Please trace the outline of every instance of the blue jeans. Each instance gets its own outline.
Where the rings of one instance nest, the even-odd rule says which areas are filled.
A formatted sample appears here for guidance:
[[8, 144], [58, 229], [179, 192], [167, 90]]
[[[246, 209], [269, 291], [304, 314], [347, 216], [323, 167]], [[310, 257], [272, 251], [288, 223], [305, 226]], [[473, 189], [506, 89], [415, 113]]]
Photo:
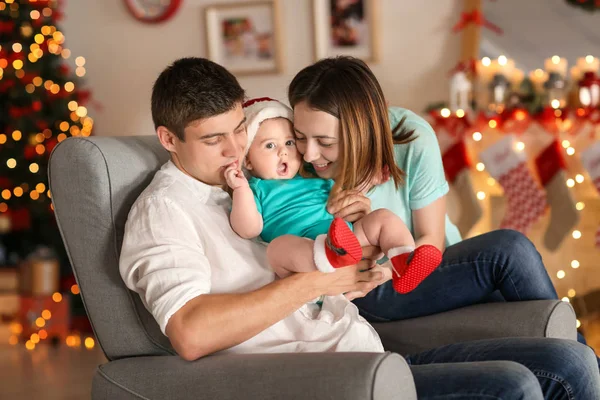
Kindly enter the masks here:
[[574, 341], [548, 338], [507, 338], [475, 341], [450, 345], [406, 357], [413, 375], [419, 399], [516, 399], [533, 400], [542, 399], [595, 400], [600, 399], [600, 378], [593, 351], [588, 347]]
[[[498, 293], [504, 301], [516, 301], [550, 299], [558, 299], [557, 294], [544, 266], [541, 257], [531, 242], [524, 236], [516, 231], [506, 230], [498, 230], [463, 241], [447, 248], [440, 266], [412, 292], [402, 295], [394, 291], [390, 282], [380, 286], [363, 298], [354, 300], [362, 315], [371, 322], [380, 322], [406, 319], [433, 314], [488, 301], [492, 295]], [[496, 349], [494, 360], [504, 360], [521, 361], [510, 357], [512, 349], [495, 347], [496, 341], [485, 341], [477, 347], [477, 352], [488, 355], [487, 344]], [[553, 350], [530, 355], [541, 362], [548, 360]], [[451, 351], [457, 352], [456, 357], [461, 356], [461, 345], [446, 346], [446, 352]], [[564, 364], [561, 371], [556, 370], [552, 372], [560, 376], [564, 375], [563, 371], [573, 367], [573, 363]], [[585, 343], [583, 337], [579, 334], [579, 341]], [[512, 339], [516, 340], [541, 340], [539, 339]], [[542, 339], [543, 343], [549, 339]], [[575, 382], [570, 383], [577, 386]]]

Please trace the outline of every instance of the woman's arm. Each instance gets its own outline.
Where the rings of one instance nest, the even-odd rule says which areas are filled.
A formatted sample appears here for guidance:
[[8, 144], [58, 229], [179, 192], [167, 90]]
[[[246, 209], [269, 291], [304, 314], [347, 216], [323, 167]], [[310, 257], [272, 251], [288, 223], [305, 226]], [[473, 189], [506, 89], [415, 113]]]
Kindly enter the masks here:
[[446, 208], [446, 196], [442, 196], [430, 204], [420, 209], [412, 211], [413, 227], [415, 234], [415, 241], [417, 247], [424, 244], [429, 244], [434, 246], [443, 252], [445, 247], [445, 230]]
[[257, 237], [261, 232], [263, 228], [263, 222], [262, 217], [257, 208], [253, 193], [242, 171], [232, 168], [225, 171], [225, 176], [228, 186], [233, 190], [232, 199], [232, 210], [230, 216], [230, 222], [233, 230], [241, 237], [247, 239], [251, 239]]

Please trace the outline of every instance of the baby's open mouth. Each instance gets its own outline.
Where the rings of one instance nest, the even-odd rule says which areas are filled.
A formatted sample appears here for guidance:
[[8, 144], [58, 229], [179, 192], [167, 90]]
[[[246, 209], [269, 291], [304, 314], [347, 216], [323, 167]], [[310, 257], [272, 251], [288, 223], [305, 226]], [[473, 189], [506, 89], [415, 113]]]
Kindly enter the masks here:
[[285, 163], [280, 164], [277, 169], [277, 173], [282, 176], [284, 176], [287, 174], [288, 170], [288, 164], [284, 162]]

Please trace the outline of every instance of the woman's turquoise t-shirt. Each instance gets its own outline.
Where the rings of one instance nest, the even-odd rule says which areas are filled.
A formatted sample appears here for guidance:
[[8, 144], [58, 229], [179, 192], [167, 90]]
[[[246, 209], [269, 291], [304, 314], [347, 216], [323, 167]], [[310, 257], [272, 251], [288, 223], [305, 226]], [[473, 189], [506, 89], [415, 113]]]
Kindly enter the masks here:
[[[424, 208], [448, 193], [449, 187], [445, 177], [439, 146], [435, 133], [432, 128], [423, 118], [408, 110], [397, 107], [389, 107], [388, 112], [392, 129], [404, 118], [403, 128], [407, 130], [414, 130], [415, 139], [407, 144], [395, 145], [395, 157], [397, 166], [405, 172], [404, 181], [397, 190], [392, 180], [376, 187], [367, 194], [371, 201], [372, 210], [383, 208], [389, 209], [401, 218], [414, 236], [412, 211]], [[446, 214], [446, 247], [462, 240], [459, 231]]]

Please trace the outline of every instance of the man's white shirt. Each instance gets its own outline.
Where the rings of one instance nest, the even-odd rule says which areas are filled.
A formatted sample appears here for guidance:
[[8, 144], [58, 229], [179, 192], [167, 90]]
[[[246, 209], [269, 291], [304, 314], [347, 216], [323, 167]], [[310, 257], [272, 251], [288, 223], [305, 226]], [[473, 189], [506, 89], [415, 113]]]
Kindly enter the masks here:
[[[127, 287], [139, 294], [145, 306], [152, 313], [164, 334], [170, 317], [190, 300], [202, 294], [241, 293], [258, 289], [275, 280], [275, 275], [268, 265], [265, 246], [258, 242], [241, 238], [231, 228], [229, 218], [232, 198], [222, 189], [209, 186], [185, 174], [169, 161], [158, 171], [150, 184], [135, 202], [128, 216], [120, 259], [120, 273]], [[316, 304], [306, 304], [298, 310], [245, 342], [224, 351], [242, 353], [351, 351], [378, 352], [384, 351], [378, 334], [359, 314], [355, 305], [343, 296], [325, 296], [321, 309]]]

